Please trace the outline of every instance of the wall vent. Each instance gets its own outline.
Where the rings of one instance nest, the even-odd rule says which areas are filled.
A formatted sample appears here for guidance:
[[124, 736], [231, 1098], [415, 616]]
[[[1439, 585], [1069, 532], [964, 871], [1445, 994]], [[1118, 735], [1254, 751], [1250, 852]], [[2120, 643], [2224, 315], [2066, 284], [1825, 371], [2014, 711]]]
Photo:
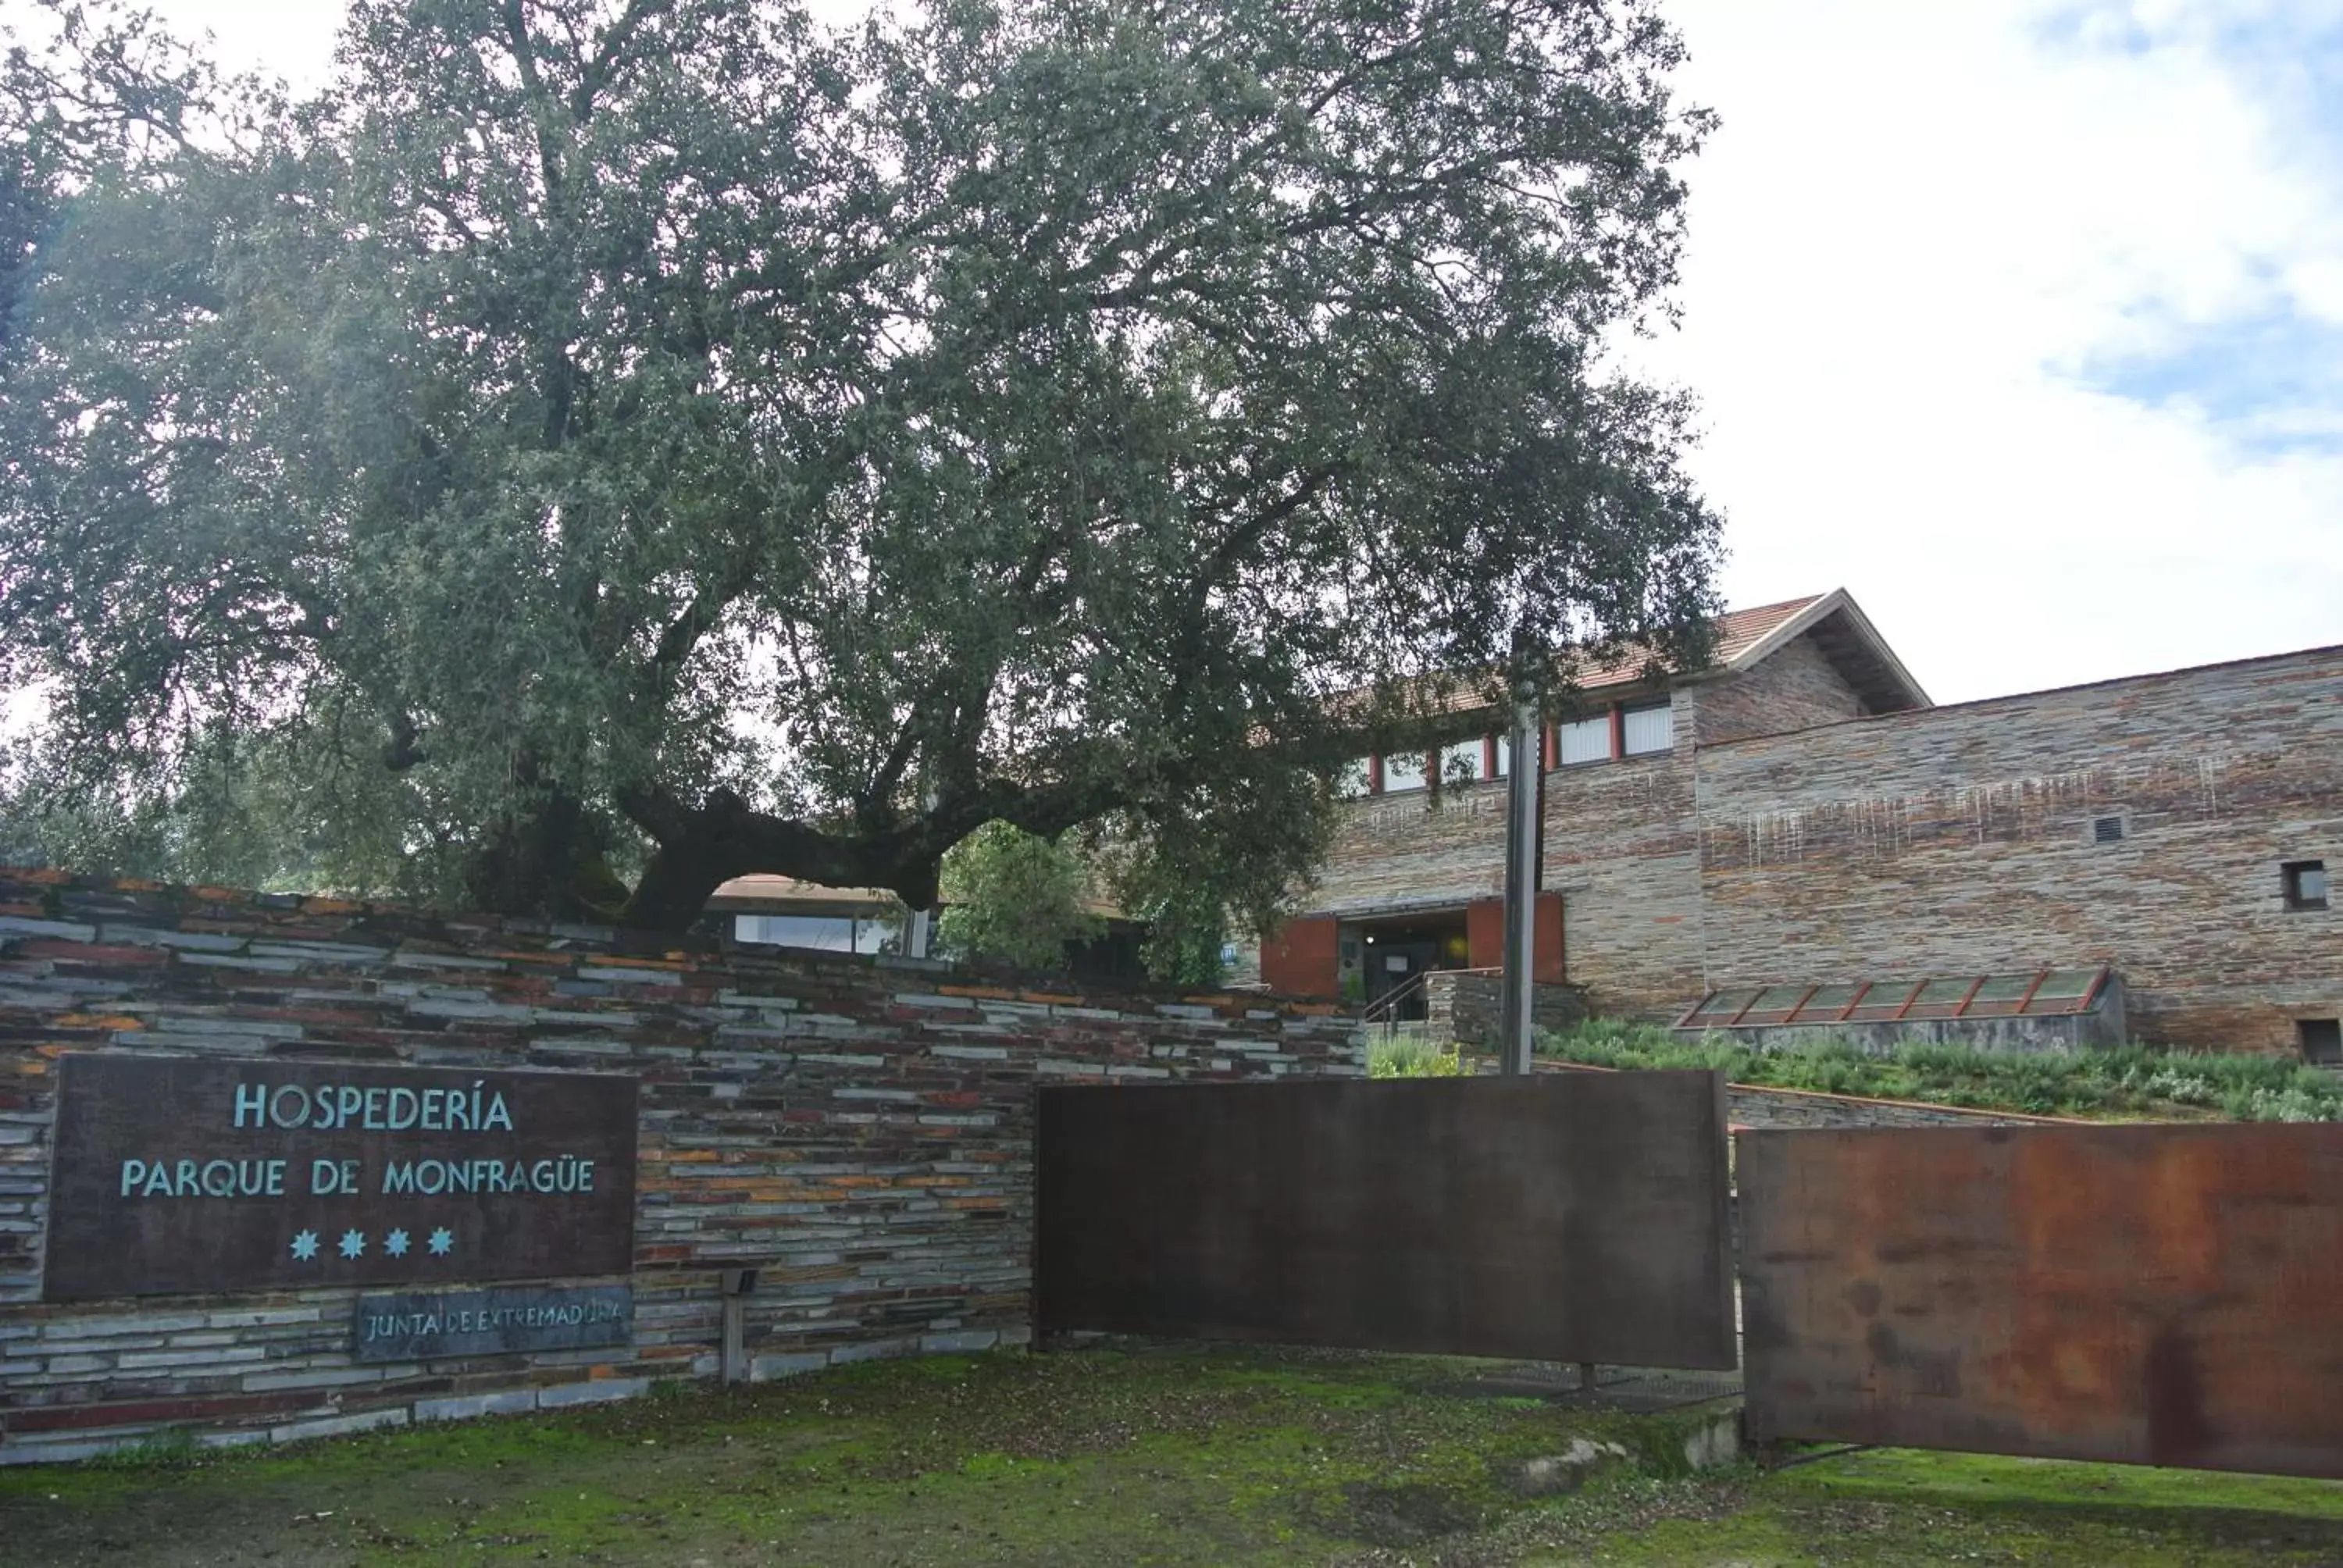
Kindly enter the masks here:
[[2096, 818], [2092, 824], [2092, 843], [2101, 845], [2121, 842], [2127, 836], [2126, 820], [2118, 815]]

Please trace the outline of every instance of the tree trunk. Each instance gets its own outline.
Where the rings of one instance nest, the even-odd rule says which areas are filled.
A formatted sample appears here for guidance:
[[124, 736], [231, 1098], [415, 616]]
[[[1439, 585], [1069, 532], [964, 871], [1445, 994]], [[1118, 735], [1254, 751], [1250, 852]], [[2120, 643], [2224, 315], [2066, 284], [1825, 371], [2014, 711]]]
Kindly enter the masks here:
[[609, 870], [602, 834], [578, 798], [557, 788], [542, 791], [533, 802], [507, 813], [490, 836], [469, 858], [463, 871], [467, 901], [473, 908], [496, 913], [575, 921], [604, 922], [615, 918], [628, 893]]
[[933, 907], [940, 856], [924, 849], [925, 839], [902, 831], [860, 837], [837, 836], [754, 810], [729, 791], [719, 790], [696, 810], [663, 798], [622, 792], [621, 804], [659, 846], [618, 920], [630, 929], [682, 931], [699, 920], [716, 889], [733, 877], [759, 873], [789, 876], [826, 886], [881, 888], [894, 892], [915, 910]]

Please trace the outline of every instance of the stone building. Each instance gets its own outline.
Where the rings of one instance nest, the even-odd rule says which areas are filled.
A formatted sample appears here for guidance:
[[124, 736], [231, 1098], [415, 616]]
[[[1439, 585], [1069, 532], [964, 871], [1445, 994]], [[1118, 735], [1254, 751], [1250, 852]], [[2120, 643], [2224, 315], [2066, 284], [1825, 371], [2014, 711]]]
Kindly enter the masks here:
[[[2343, 917], [2328, 896], [2328, 869], [2343, 858], [2343, 648], [2331, 648], [1955, 705], [1935, 706], [1845, 591], [1726, 615], [1715, 668], [1655, 683], [1627, 666], [1587, 677], [1579, 710], [1545, 735], [1538, 978], [1573, 982], [1601, 1012], [1673, 1020], [1721, 988], [1844, 986], [1879, 980], [2107, 969], [2123, 980], [2130, 1033], [2146, 1040], [2343, 1059]], [[1304, 915], [1261, 949], [1261, 980], [1280, 991], [1372, 1003], [1428, 970], [1488, 968], [1500, 962], [1504, 758], [1481, 713], [1438, 755], [1376, 758]]]

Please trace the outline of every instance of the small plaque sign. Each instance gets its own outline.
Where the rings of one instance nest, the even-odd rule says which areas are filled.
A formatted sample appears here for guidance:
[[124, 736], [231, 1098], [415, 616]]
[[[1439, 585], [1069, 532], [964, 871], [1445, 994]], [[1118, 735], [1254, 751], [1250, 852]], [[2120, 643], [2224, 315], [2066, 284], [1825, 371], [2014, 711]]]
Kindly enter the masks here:
[[638, 1089], [632, 1076], [538, 1070], [460, 1070], [316, 1061], [71, 1053], [61, 1058], [45, 1282], [47, 1301], [307, 1286], [365, 1285], [410, 1289], [469, 1282], [625, 1274], [631, 1270]]
[[622, 1345], [631, 1342], [632, 1292], [628, 1285], [516, 1287], [468, 1292], [372, 1295], [359, 1299], [353, 1347], [359, 1362], [409, 1361]]

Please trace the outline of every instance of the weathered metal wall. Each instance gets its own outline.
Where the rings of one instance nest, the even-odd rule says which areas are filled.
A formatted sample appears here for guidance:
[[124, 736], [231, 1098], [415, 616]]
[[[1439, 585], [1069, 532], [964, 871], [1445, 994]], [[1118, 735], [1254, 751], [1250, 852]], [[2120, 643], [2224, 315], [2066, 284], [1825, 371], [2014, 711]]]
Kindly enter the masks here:
[[1642, 1072], [1539, 1077], [1294, 1083], [1271, 1087], [1044, 1088], [1039, 1091], [1035, 1326], [1658, 1366], [1729, 1368], [1735, 1364], [1725, 1208], [1725, 1145], [1721, 1079], [1715, 1073]]
[[1827, 1440], [2320, 1476], [2343, 1476], [2343, 1125], [2238, 1125], [1779, 1131], [1738, 1134], [1748, 1424], [1753, 1437]]

